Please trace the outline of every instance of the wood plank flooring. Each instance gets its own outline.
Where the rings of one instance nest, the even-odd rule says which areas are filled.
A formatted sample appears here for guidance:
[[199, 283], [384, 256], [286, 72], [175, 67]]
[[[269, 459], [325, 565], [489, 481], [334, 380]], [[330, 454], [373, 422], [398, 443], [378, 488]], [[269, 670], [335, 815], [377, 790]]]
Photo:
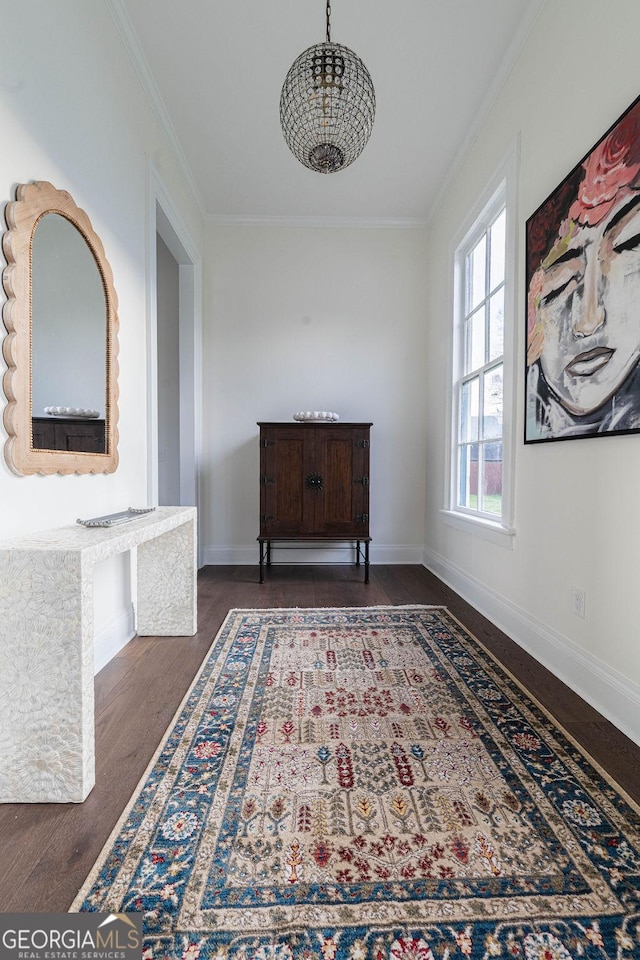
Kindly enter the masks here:
[[418, 603], [443, 604], [517, 676], [562, 724], [636, 801], [640, 803], [640, 749], [563, 685], [445, 585], [421, 566], [372, 566], [369, 585], [362, 583], [362, 573], [349, 566], [274, 566], [260, 586], [257, 566], [204, 567], [199, 576], [199, 631], [193, 638], [135, 638], [96, 676], [96, 786], [83, 804], [0, 804], [0, 912], [24, 911], [61, 912], [69, 907], [136, 786], [212, 642], [228, 610], [235, 607], [352, 606]]

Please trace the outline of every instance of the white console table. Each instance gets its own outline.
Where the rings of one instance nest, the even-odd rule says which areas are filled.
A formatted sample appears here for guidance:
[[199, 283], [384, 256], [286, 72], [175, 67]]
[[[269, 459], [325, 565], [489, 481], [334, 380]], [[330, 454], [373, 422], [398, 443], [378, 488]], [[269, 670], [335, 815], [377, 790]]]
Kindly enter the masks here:
[[19, 539], [0, 542], [0, 802], [79, 802], [85, 799], [95, 783], [93, 607], [93, 565], [114, 555], [137, 548], [137, 634], [157, 636], [192, 636], [197, 630], [196, 508], [190, 507], [160, 507], [125, 524], [106, 528], [87, 528], [77, 524], [35, 533]]

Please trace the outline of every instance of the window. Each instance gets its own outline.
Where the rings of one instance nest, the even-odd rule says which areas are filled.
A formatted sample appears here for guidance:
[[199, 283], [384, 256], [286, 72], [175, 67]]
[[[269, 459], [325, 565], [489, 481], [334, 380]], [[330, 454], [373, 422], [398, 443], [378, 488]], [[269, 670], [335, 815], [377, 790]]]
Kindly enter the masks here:
[[491, 518], [502, 517], [502, 456], [504, 335], [505, 233], [506, 210], [503, 206], [465, 254], [463, 270], [462, 361], [458, 386], [459, 410], [457, 462], [457, 494], [455, 506]]
[[473, 220], [455, 253], [455, 275], [451, 451], [449, 505], [445, 513], [463, 523], [510, 534], [511, 496], [512, 418], [513, 330], [511, 298], [513, 250], [509, 256], [507, 238], [513, 236], [508, 203], [508, 186], [506, 178]]

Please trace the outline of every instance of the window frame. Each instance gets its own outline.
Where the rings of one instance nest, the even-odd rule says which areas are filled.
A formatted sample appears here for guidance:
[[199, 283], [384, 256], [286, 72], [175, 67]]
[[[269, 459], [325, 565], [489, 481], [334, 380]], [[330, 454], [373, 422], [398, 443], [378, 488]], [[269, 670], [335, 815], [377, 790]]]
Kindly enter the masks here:
[[[517, 312], [516, 307], [517, 221], [516, 201], [517, 143], [496, 173], [462, 226], [452, 246], [451, 312], [449, 364], [449, 403], [448, 418], [444, 507], [441, 512], [446, 523], [512, 549], [515, 530], [513, 522], [515, 467], [516, 379]], [[494, 519], [488, 515], [458, 506], [459, 465], [458, 461], [461, 384], [468, 375], [463, 372], [466, 261], [468, 255], [499, 214], [501, 207], [505, 206], [505, 247], [503, 365], [503, 429], [502, 515]], [[479, 369], [486, 370], [499, 362], [494, 359], [483, 364]]]

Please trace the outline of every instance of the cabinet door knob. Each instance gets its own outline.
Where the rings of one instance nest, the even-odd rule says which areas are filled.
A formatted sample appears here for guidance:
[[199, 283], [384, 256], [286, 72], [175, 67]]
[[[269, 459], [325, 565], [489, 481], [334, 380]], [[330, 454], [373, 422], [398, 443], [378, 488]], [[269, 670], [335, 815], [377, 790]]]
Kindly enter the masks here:
[[317, 473], [312, 473], [307, 475], [305, 479], [305, 483], [306, 487], [312, 490], [319, 491], [323, 489], [324, 483], [323, 477]]

